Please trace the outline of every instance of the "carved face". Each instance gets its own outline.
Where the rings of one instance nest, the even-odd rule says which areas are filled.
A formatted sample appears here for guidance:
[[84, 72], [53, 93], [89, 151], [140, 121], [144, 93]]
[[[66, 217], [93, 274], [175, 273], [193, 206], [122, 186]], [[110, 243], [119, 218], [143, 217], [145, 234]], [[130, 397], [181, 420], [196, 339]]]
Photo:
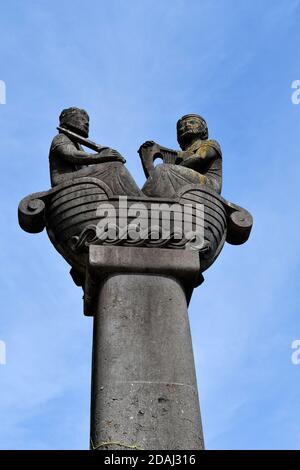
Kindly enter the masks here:
[[81, 115], [80, 117], [79, 115], [74, 123], [74, 127], [77, 131], [85, 137], [88, 137], [89, 131], [89, 122], [86, 118], [85, 116]]
[[68, 108], [70, 109], [63, 110], [60, 116], [60, 125], [67, 128], [72, 131], [81, 135], [88, 138], [89, 128], [89, 116], [85, 111], [78, 108]]
[[177, 136], [178, 142], [183, 149], [192, 141], [198, 136], [201, 139], [207, 139], [208, 135], [207, 126], [205, 120], [199, 116], [195, 115], [187, 115], [180, 119], [177, 124]]

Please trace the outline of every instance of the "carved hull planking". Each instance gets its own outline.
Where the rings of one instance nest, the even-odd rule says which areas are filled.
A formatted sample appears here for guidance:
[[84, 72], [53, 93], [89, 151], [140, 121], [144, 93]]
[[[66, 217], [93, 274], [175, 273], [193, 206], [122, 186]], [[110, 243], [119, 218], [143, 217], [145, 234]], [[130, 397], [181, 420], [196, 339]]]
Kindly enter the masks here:
[[[115, 237], [103, 240], [99, 239], [96, 227], [103, 217], [114, 225], [114, 220], [120, 221], [120, 215], [119, 208], [120, 198], [112, 194], [109, 188], [98, 179], [85, 177], [57, 186], [46, 192], [33, 194], [22, 200], [19, 206], [19, 221], [22, 228], [27, 231], [36, 233], [42, 231], [45, 225], [51, 242], [59, 252], [74, 269], [84, 277], [85, 273], [88, 248], [89, 244], [112, 244], [129, 246], [160, 247], [172, 249], [196, 249], [183, 234], [179, 239], [174, 236], [171, 219], [171, 230], [168, 237], [162, 236], [162, 232], [154, 238], [151, 230], [143, 237], [133, 239], [117, 231]], [[198, 246], [199, 251], [201, 272], [205, 271], [214, 261], [220, 252], [226, 240], [230, 243], [237, 244], [244, 243], [248, 237], [252, 226], [252, 219], [250, 214], [240, 207], [228, 202], [213, 190], [203, 185], [188, 185], [181, 190], [176, 199], [149, 198], [149, 197], [140, 198], [127, 197], [127, 209], [133, 208], [143, 204], [146, 209], [140, 216], [148, 219], [144, 226], [153, 227], [153, 222], [162, 229], [162, 213], [167, 218], [170, 213], [169, 208], [173, 207], [175, 211], [182, 214], [186, 211], [192, 214], [192, 230], [198, 234], [203, 243]], [[115, 215], [102, 212], [102, 218], [97, 211], [105, 203], [115, 208]], [[150, 210], [154, 205], [160, 204], [160, 215], [156, 220]], [[197, 217], [196, 209], [204, 210], [204, 218]], [[125, 221], [130, 224], [139, 215], [135, 214]], [[172, 215], [174, 221], [176, 216]]]

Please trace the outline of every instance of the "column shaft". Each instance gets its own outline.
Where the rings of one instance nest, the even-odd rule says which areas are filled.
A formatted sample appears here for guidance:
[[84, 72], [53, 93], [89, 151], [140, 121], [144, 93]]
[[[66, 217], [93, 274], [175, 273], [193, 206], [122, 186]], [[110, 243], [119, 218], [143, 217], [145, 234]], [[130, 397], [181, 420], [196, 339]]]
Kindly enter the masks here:
[[142, 449], [200, 449], [204, 448], [192, 347], [185, 292], [180, 283], [173, 277], [164, 275], [124, 273], [109, 275], [107, 279], [99, 282], [98, 290], [99, 294], [94, 320], [91, 421], [91, 436], [92, 448], [107, 449], [137, 448]]

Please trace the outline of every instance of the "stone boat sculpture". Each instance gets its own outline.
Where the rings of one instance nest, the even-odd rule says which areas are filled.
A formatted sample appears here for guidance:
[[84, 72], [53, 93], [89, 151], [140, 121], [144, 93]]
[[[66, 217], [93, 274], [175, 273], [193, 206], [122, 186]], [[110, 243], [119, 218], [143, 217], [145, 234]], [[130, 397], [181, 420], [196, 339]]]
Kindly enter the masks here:
[[[89, 245], [117, 245], [143, 247], [159, 247], [175, 250], [198, 249], [200, 259], [200, 271], [194, 287], [203, 281], [202, 273], [215, 261], [226, 241], [231, 244], [242, 244], [248, 239], [252, 225], [252, 217], [246, 210], [226, 200], [219, 194], [221, 190], [221, 151], [217, 141], [209, 141], [206, 122], [199, 115], [184, 116], [177, 124], [178, 140], [183, 150], [177, 151], [165, 148], [151, 141], [146, 142], [138, 149], [147, 180], [142, 190], [136, 186], [119, 153], [93, 143], [87, 139], [88, 118], [83, 110], [72, 108], [61, 113], [59, 133], [54, 139], [50, 151], [50, 167], [53, 187], [49, 191], [30, 194], [21, 201], [19, 207], [19, 224], [28, 233], [40, 233], [45, 227], [53, 245], [69, 264], [74, 282], [85, 290], [85, 313], [93, 316], [92, 295], [86, 290], [86, 270]], [[194, 239], [188, 238], [185, 233], [176, 233], [175, 221], [180, 219], [179, 215], [189, 213]], [[139, 212], [140, 232], [143, 236], [129, 234]], [[99, 152], [98, 156], [83, 153], [81, 143]], [[170, 230], [166, 237], [163, 223], [168, 220]], [[78, 160], [89, 164], [78, 170]], [[154, 166], [156, 158], [162, 158], [162, 164]], [[188, 301], [192, 288], [186, 287]], [[202, 211], [202, 217], [197, 217], [200, 207]], [[77, 166], [74, 170], [74, 161]], [[61, 169], [60, 162], [64, 164]]]

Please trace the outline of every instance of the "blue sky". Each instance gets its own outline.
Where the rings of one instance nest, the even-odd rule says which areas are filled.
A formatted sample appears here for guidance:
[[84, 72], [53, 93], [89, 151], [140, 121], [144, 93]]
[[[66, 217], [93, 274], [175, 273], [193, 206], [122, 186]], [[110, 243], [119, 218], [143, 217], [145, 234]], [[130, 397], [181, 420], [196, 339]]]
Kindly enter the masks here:
[[300, 2], [296, 0], [165, 0], [161, 2], [129, 0], [64, 0], [47, 2], [13, 0], [1, 3], [0, 28], [0, 79], [5, 81], [7, 89], [6, 105], [0, 105], [1, 211], [0, 338], [7, 346], [7, 365], [0, 365], [0, 449], [88, 449], [91, 345], [92, 321], [82, 315], [81, 291], [70, 280], [68, 267], [51, 245], [45, 233], [32, 236], [20, 230], [17, 221], [18, 201], [28, 193], [49, 189], [48, 152], [61, 109], [72, 105], [85, 108], [91, 116], [91, 139], [118, 149], [127, 159], [128, 167], [140, 185], [145, 181], [136, 151], [142, 142], [149, 139], [176, 148], [175, 123], [183, 113], [200, 113], [207, 119], [211, 137], [219, 141], [223, 150], [223, 196], [250, 210], [256, 222], [249, 243], [239, 247], [226, 246], [216, 263], [205, 275], [205, 282], [194, 294], [190, 308], [190, 317], [206, 446], [210, 449], [300, 449], [300, 367], [291, 363], [291, 341], [300, 338], [299, 303], [299, 212], [298, 208], [300, 180], [300, 107], [291, 102], [292, 82], [300, 78], [299, 56], [300, 42]]

